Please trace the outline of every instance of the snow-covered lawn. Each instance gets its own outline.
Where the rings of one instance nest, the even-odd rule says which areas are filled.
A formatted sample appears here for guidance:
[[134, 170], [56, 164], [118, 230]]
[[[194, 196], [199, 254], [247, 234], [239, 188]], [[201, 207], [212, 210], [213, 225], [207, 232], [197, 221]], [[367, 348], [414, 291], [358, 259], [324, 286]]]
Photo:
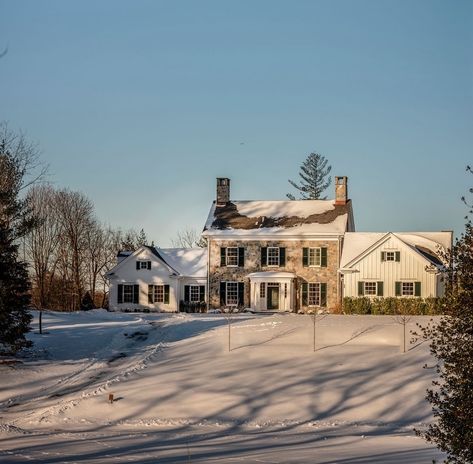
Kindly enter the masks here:
[[[388, 316], [328, 316], [317, 321], [315, 353], [313, 349], [313, 328], [310, 316], [293, 315], [233, 316], [231, 323], [231, 351], [228, 351], [228, 322], [223, 315], [176, 315], [108, 313], [102, 309], [84, 313], [46, 313], [43, 319], [45, 335], [37, 334], [37, 313], [31, 338], [36, 344], [21, 364], [0, 365], [0, 462], [105, 462], [167, 462], [390, 463], [429, 463], [443, 456], [414, 435], [413, 429], [431, 420], [430, 407], [423, 397], [436, 371], [422, 366], [433, 365], [426, 343], [411, 345], [404, 355], [399, 348], [403, 328]], [[430, 318], [417, 318], [409, 323], [409, 329], [415, 329], [415, 322], [427, 323]], [[107, 401], [111, 392], [116, 400], [112, 404]]]

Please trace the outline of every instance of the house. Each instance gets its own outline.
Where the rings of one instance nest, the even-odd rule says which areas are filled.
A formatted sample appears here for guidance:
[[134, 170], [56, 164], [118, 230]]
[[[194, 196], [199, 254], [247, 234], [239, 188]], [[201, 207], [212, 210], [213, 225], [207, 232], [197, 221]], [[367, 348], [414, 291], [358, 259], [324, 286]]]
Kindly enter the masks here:
[[347, 190], [347, 177], [335, 177], [335, 200], [242, 201], [230, 200], [230, 178], [217, 178], [217, 197], [212, 205], [202, 234], [208, 241], [208, 276], [209, 304], [210, 308], [231, 307], [250, 307], [256, 310], [306, 311], [311, 308], [332, 308], [340, 301], [339, 270], [344, 234], [355, 230], [352, 207]]
[[371, 297], [436, 297], [444, 295], [444, 283], [442, 277], [444, 266], [441, 255], [452, 246], [452, 231], [439, 232], [379, 233], [349, 232], [345, 234], [340, 270], [342, 281], [343, 297], [350, 297], [366, 296]]
[[142, 311], [143, 310], [173, 312], [178, 311], [180, 302], [196, 304], [205, 302], [207, 293], [207, 252], [204, 248], [187, 249], [175, 248], [163, 249], [150, 246], [143, 246], [134, 252], [120, 252], [117, 257], [117, 264], [107, 274], [110, 283], [109, 304], [109, 309], [113, 311], [134, 310]]

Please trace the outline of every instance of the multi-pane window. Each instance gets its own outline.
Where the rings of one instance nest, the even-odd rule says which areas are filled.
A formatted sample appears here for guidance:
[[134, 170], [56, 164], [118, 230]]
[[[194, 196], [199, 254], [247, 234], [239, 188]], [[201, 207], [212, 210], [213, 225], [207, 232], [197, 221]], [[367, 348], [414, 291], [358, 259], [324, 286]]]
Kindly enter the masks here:
[[388, 251], [386, 252], [385, 253], [385, 261], [394, 261], [396, 260], [396, 256], [394, 251]]
[[227, 282], [226, 285], [226, 305], [229, 306], [234, 306], [238, 305], [238, 283], [236, 282]]
[[402, 282], [401, 285], [401, 295], [404, 296], [414, 296], [415, 292], [414, 291], [414, 282]]
[[151, 294], [152, 296], [152, 303], [163, 303], [164, 301], [164, 285], [153, 285]]
[[197, 285], [191, 285], [189, 291], [189, 296], [190, 302], [199, 302], [200, 300], [200, 287]]
[[321, 248], [309, 248], [308, 258], [309, 262], [309, 266], [313, 267], [317, 267], [321, 266]]
[[288, 287], [286, 282], [284, 285], [284, 298], [287, 298]]
[[229, 266], [238, 266], [238, 248], [236, 247], [228, 247], [226, 250], [226, 265]]
[[265, 298], [266, 294], [266, 285], [263, 281], [261, 284], [260, 282], [260, 298]]
[[308, 286], [308, 305], [311, 306], [320, 306], [321, 304], [321, 300], [320, 283], [309, 283]]
[[270, 266], [279, 266], [280, 260], [280, 251], [279, 247], [268, 247], [267, 250], [267, 265]]
[[364, 295], [369, 296], [376, 296], [377, 294], [377, 282], [364, 282]]
[[133, 303], [134, 299], [134, 285], [123, 285], [123, 303]]

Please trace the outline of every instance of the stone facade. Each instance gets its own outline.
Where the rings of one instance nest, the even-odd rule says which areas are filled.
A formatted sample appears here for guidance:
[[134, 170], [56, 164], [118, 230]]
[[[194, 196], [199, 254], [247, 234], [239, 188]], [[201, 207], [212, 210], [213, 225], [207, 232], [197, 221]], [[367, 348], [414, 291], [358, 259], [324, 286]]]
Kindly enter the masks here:
[[[295, 295], [293, 311], [304, 311], [308, 308], [301, 306], [301, 283], [306, 282], [318, 282], [327, 284], [327, 309], [333, 309], [339, 301], [339, 284], [338, 273], [340, 254], [340, 246], [338, 237], [328, 240], [224, 240], [209, 237], [209, 303], [211, 308], [220, 308], [220, 281], [236, 281], [245, 283], [244, 302], [245, 307], [250, 306], [250, 283], [248, 275], [253, 272], [280, 271], [294, 273], [297, 277], [293, 283]], [[303, 267], [303, 251], [304, 247], [327, 247], [327, 267]], [[261, 266], [261, 247], [284, 247], [286, 258], [285, 267], [279, 267]], [[221, 266], [221, 247], [243, 247], [245, 251], [244, 267], [231, 267]]]

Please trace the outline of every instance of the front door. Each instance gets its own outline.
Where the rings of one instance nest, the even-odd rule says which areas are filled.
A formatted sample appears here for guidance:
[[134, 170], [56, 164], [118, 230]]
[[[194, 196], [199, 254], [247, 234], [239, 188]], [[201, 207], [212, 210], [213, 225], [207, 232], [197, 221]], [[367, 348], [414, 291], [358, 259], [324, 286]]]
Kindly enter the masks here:
[[278, 310], [279, 308], [279, 284], [273, 284], [269, 283], [267, 286], [267, 309], [270, 310]]

